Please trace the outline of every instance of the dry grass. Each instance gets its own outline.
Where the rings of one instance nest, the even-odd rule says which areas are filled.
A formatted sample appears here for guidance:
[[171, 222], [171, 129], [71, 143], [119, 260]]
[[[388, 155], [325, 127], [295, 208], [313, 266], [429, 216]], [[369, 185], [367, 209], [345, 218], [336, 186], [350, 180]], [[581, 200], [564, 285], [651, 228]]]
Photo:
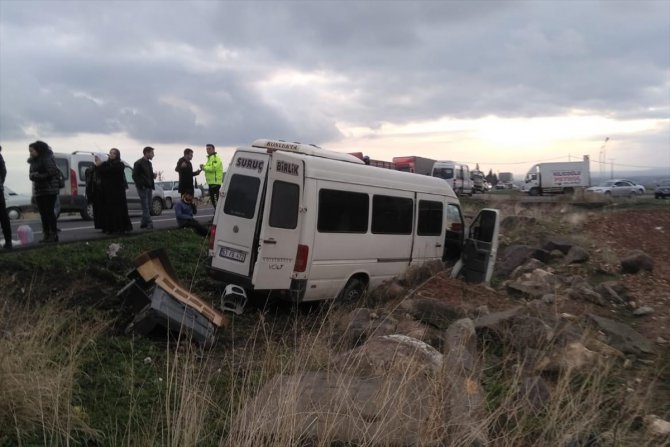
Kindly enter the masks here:
[[83, 435], [94, 437], [98, 434], [91, 429], [81, 409], [73, 400], [73, 396], [80, 357], [83, 349], [108, 326], [104, 321], [90, 320], [86, 321], [75, 312], [67, 309], [62, 303], [53, 302], [33, 308], [30, 304], [12, 306], [5, 301], [2, 310], [3, 321], [0, 341], [0, 439], [11, 440], [12, 444], [21, 444], [27, 440], [34, 440], [37, 432], [43, 445], [55, 445], [68, 444], [74, 437]]
[[[5, 324], [0, 344], [2, 363], [0, 378], [0, 421], [3, 439], [17, 445], [28, 441], [49, 445], [76, 444], [75, 440], [96, 439], [104, 445], [227, 446], [313, 446], [354, 445], [379, 446], [413, 444], [466, 446], [484, 437], [494, 446], [562, 445], [594, 438], [612, 440], [608, 445], [659, 445], [629, 428], [636, 415], [644, 414], [645, 398], [652, 386], [633, 395], [616, 381], [618, 364], [600, 361], [585, 371], [569, 371], [547, 378], [552, 396], [539, 406], [530, 404], [521, 391], [524, 376], [515, 355], [507, 353], [501, 358], [485, 353], [474, 362], [484, 366], [481, 393], [487, 412], [474, 415], [464, 427], [462, 414], [454, 414], [447, 404], [461, 380], [479, 382], [478, 374], [470, 370], [455, 374], [448, 369], [430, 370], [405, 357], [373, 372], [352, 352], [338, 352], [331, 322], [340, 318], [346, 309], [329, 308], [308, 327], [300, 314], [279, 326], [276, 320], [262, 318], [244, 344], [222, 352], [203, 351], [187, 340], [165, 344], [165, 357], [157, 367], [163, 380], [156, 406], [152, 407], [151, 423], [142, 426], [127, 424], [136, 431], [114, 434], [97, 432], [89, 427], [95, 425], [73, 401], [80, 354], [85, 347], [106, 328], [103, 322], [84, 323], [79, 315], [54, 303], [35, 309], [27, 307], [4, 308]], [[138, 417], [137, 409], [130, 409], [129, 418]], [[131, 401], [131, 406], [139, 408], [139, 402]]]

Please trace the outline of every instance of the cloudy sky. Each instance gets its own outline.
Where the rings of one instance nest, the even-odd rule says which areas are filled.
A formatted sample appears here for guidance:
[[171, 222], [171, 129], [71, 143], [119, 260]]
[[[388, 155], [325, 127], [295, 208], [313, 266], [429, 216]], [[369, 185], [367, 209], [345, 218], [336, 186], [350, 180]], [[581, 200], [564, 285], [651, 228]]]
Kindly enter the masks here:
[[594, 173], [600, 172], [602, 157], [615, 171], [659, 167], [670, 175], [670, 1], [581, 1], [577, 0], [503, 1], [199, 1], [68, 1], [0, 0], [0, 142], [9, 171], [8, 185], [27, 192], [27, 144], [36, 139], [46, 140], [56, 151], [121, 149], [123, 158], [132, 163], [147, 144], [156, 148], [155, 168], [172, 178], [174, 164], [185, 146], [196, 149], [195, 163], [204, 161], [204, 144], [214, 143], [223, 157], [229, 159], [234, 148], [261, 137], [313, 143], [342, 152], [362, 151], [374, 158], [389, 160], [394, 156], [415, 155], [480, 164], [480, 168], [523, 173], [536, 161], [577, 159], [588, 153]]

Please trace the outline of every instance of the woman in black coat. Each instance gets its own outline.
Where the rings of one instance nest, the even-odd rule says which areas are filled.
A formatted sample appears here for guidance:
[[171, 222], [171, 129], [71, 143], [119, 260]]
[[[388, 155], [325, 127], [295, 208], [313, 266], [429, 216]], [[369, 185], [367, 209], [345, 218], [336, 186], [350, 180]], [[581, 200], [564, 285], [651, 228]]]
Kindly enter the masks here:
[[94, 226], [95, 229], [103, 230], [104, 214], [104, 199], [102, 189], [102, 184], [98, 167], [102, 162], [107, 159], [107, 156], [103, 154], [95, 154], [95, 165], [90, 167], [85, 171], [86, 193], [87, 203], [92, 206]]
[[103, 210], [102, 229], [104, 233], [124, 233], [132, 230], [132, 225], [129, 217], [127, 203], [126, 194], [127, 184], [125, 176], [125, 166], [121, 159], [120, 152], [117, 148], [112, 148], [109, 153], [109, 159], [99, 164], [96, 168], [100, 176], [104, 211]]
[[42, 225], [43, 239], [39, 242], [58, 242], [56, 218], [54, 211], [56, 200], [60, 187], [60, 173], [56, 164], [51, 148], [45, 142], [37, 140], [29, 145], [30, 158], [27, 160], [30, 165], [29, 172], [29, 177], [33, 185], [33, 194], [40, 216]]

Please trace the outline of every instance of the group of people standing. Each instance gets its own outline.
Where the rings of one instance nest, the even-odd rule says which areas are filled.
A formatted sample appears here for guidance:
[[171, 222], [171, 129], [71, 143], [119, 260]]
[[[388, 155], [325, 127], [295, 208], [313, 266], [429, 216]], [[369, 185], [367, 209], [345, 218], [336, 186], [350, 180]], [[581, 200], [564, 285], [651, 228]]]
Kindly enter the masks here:
[[215, 209], [223, 177], [223, 165], [212, 144], [206, 144], [207, 160], [205, 164], [200, 164], [200, 169], [194, 172], [191, 160], [193, 159], [193, 150], [189, 148], [184, 149], [183, 156], [178, 161], [175, 170], [179, 174], [178, 191], [181, 195], [181, 200], [175, 206], [175, 213], [179, 228], [191, 228], [200, 235], [204, 236], [208, 234], [208, 229], [198, 222], [194, 216], [198, 211], [193, 201], [195, 189], [195, 185], [194, 178], [202, 172], [205, 172], [205, 179], [209, 187], [209, 191], [210, 201]]
[[[85, 172], [87, 202], [92, 208], [95, 228], [109, 234], [122, 234], [133, 230], [129, 216], [126, 194], [128, 186], [125, 175], [125, 168], [119, 149], [111, 148], [108, 155], [102, 154], [94, 154], [95, 164]], [[64, 178], [56, 163], [52, 149], [43, 141], [39, 140], [29, 144], [29, 178], [32, 183], [32, 192], [41, 220], [43, 236], [41, 243], [58, 242], [57, 214], [59, 192], [64, 186]], [[216, 207], [223, 176], [223, 165], [212, 144], [206, 144], [207, 161], [195, 172], [192, 165], [193, 150], [189, 148], [184, 150], [184, 156], [180, 158], [175, 169], [179, 176], [178, 190], [182, 196], [182, 200], [176, 204], [175, 213], [179, 227], [193, 228], [198, 234], [207, 235], [207, 229], [194, 219], [194, 215], [198, 212], [193, 200], [195, 185], [193, 179], [203, 171], [208, 185], [211, 203]], [[141, 229], [154, 229], [150, 211], [152, 200], [152, 192], [155, 188], [154, 180], [158, 177], [153, 171], [152, 160], [154, 156], [154, 149], [148, 146], [143, 149], [143, 157], [134, 163], [132, 175], [142, 207]], [[5, 241], [4, 249], [12, 249], [11, 229], [4, 196], [4, 183], [7, 172], [0, 145], [0, 223]]]

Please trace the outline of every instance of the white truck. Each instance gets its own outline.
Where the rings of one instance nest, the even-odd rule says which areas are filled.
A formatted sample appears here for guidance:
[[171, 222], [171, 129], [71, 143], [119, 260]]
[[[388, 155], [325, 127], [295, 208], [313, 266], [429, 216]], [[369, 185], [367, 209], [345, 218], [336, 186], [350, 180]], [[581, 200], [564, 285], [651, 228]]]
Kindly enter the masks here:
[[211, 276], [226, 284], [220, 307], [240, 314], [244, 308], [248, 294], [271, 295], [298, 302], [333, 299], [355, 301], [365, 290], [403, 273], [411, 266], [434, 260], [460, 258], [453, 270], [471, 282], [490, 281], [496, 255], [499, 214], [497, 210], [483, 209], [466, 231], [458, 197], [441, 179], [368, 166], [352, 155], [330, 151], [312, 145], [262, 139], [236, 150], [224, 181], [210, 234]]
[[589, 187], [591, 184], [589, 155], [585, 155], [582, 161], [568, 162], [559, 162], [539, 163], [533, 166], [525, 176], [524, 183], [522, 190], [532, 196], [547, 194], [572, 194], [578, 189]]

